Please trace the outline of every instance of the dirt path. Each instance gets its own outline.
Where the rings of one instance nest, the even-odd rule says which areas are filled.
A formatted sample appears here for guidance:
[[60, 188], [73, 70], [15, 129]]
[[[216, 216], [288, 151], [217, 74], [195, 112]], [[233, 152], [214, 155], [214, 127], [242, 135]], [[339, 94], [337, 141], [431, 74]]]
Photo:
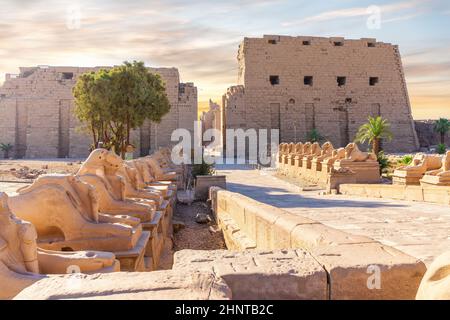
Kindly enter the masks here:
[[195, 202], [191, 205], [177, 204], [177, 212], [172, 219], [175, 221], [180, 221], [185, 224], [185, 228], [178, 231], [174, 236], [174, 251], [177, 251], [185, 249], [202, 250], [209, 250], [226, 249], [222, 233], [221, 231], [213, 231], [218, 229], [217, 225], [213, 221], [205, 224], [198, 224], [195, 220], [197, 213], [203, 213], [208, 214], [209, 210], [204, 202]]

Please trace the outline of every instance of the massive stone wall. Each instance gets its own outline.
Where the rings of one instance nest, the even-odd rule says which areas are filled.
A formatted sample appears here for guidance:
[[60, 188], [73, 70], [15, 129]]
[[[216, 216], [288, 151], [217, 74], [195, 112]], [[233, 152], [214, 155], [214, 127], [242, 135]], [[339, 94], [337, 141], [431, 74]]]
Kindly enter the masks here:
[[[209, 109], [207, 112], [203, 112], [200, 118], [200, 119], [202, 126], [202, 137], [205, 132], [210, 129], [215, 129], [221, 132], [222, 130], [222, 120], [221, 109], [220, 105], [219, 105], [211, 100], [209, 100]], [[203, 141], [203, 145], [208, 145], [212, 142], [208, 141]], [[221, 140], [217, 142], [219, 146], [220, 145], [223, 144]]]
[[[98, 70], [103, 67], [88, 68], [70, 67], [53, 67], [42, 66], [30, 68], [20, 68], [20, 75], [7, 75], [4, 85], [0, 89], [0, 142], [14, 144], [13, 156], [20, 158], [43, 158], [68, 157], [73, 158], [86, 157], [89, 153], [90, 137], [80, 131], [80, 124], [73, 115], [74, 103], [72, 91], [78, 76], [86, 72]], [[193, 133], [194, 123], [197, 116], [197, 90], [193, 83], [180, 83], [179, 71], [175, 68], [149, 68], [150, 71], [159, 74], [165, 83], [167, 93], [171, 106], [171, 111], [162, 120], [160, 124], [147, 123], [133, 133], [132, 138], [133, 143], [139, 147], [137, 153], [145, 155], [161, 146], [171, 145], [170, 139], [172, 131], [178, 128], [185, 128]]]
[[315, 128], [336, 146], [343, 146], [352, 141], [360, 125], [367, 120], [368, 115], [381, 115], [390, 121], [395, 139], [383, 146], [389, 151], [413, 151], [419, 147], [413, 120], [399, 51], [397, 46], [370, 39], [350, 40], [338, 38], [272, 36], [265, 36], [261, 38], [245, 38], [239, 47], [238, 58], [239, 65], [238, 86], [231, 87], [223, 97], [224, 121], [224, 128], [280, 128], [280, 142], [305, 141], [308, 133]]
[[[434, 131], [435, 120], [415, 120], [415, 126], [421, 148], [428, 148], [432, 146], [438, 145], [441, 141], [440, 135]], [[450, 132], [445, 135], [445, 142], [447, 146], [450, 146]]]

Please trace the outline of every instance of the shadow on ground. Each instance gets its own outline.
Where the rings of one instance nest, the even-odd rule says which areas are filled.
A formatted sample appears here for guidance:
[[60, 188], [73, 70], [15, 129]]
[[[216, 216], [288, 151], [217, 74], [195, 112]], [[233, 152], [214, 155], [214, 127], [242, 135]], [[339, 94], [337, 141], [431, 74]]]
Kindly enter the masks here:
[[337, 199], [328, 199], [324, 196], [319, 199], [303, 194], [294, 194], [290, 191], [284, 188], [268, 187], [259, 186], [227, 182], [227, 189], [230, 191], [239, 193], [261, 202], [281, 208], [296, 208], [300, 207], [309, 208], [327, 208], [340, 207], [363, 208], [381, 208], [386, 207], [397, 208], [406, 207], [406, 205], [387, 203], [385, 203], [378, 201], [354, 200], [346, 199], [341, 200]]

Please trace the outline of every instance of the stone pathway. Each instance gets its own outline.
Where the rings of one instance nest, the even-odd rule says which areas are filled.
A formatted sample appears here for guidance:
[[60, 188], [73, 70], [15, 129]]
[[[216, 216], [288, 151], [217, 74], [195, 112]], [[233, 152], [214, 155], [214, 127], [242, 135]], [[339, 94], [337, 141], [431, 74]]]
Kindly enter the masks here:
[[301, 191], [299, 187], [274, 176], [275, 172], [254, 170], [240, 166], [227, 166], [218, 166], [217, 174], [227, 174], [227, 187], [230, 191], [238, 192], [256, 200], [266, 203], [315, 220], [332, 227], [356, 234], [367, 236], [421, 259], [428, 265], [439, 255], [444, 252], [450, 250], [450, 207], [444, 205], [416, 202], [370, 198], [364, 198], [340, 195], [319, 195], [319, 191]]
[[22, 183], [4, 182], [0, 182], [0, 192], [4, 192], [10, 196], [16, 195], [17, 194], [16, 191], [18, 189], [30, 185], [27, 183]]

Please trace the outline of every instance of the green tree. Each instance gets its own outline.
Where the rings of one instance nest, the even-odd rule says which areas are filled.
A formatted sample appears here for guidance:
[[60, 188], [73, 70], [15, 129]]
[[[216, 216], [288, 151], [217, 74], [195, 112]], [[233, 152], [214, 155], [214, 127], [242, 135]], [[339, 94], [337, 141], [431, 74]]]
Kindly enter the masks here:
[[440, 143], [439, 145], [438, 143], [437, 149], [437, 153], [440, 154], [444, 154], [446, 153], [446, 149], [447, 149], [446, 145], [442, 143]]
[[132, 130], [142, 126], [145, 120], [160, 122], [163, 116], [170, 111], [170, 105], [166, 93], [164, 84], [159, 75], [154, 74], [148, 71], [143, 62], [135, 62], [131, 63], [125, 61], [123, 65], [107, 70], [101, 70], [97, 72], [84, 75], [80, 77], [74, 89], [74, 93], [76, 105], [75, 113], [80, 121], [86, 123], [92, 134], [94, 145], [101, 141], [105, 142], [107, 147], [113, 147], [116, 152], [124, 156], [126, 146], [130, 144], [130, 134]]
[[111, 148], [111, 134], [109, 128], [110, 114], [108, 111], [108, 105], [105, 101], [110, 81], [109, 76], [109, 71], [102, 69], [97, 72], [93, 72], [82, 74], [78, 79], [73, 91], [76, 106], [74, 110], [75, 115], [83, 125], [82, 129], [91, 135], [93, 142], [91, 149], [95, 149], [101, 140], [106, 148]]
[[12, 145], [9, 143], [0, 143], [0, 151], [1, 149], [4, 153], [4, 158], [7, 159], [9, 158], [9, 152], [13, 149], [13, 145]]
[[450, 131], [450, 120], [449, 120], [445, 118], [441, 118], [437, 120], [436, 121], [434, 125], [434, 131], [440, 134], [440, 142], [441, 144], [445, 144], [445, 137], [446, 133]]
[[382, 139], [392, 140], [393, 136], [392, 132], [390, 130], [390, 125], [387, 121], [380, 116], [374, 117], [368, 116], [368, 122], [360, 126], [358, 131], [356, 135], [355, 142], [365, 143], [367, 142], [372, 145], [372, 150], [377, 156], [380, 151], [380, 143]]

